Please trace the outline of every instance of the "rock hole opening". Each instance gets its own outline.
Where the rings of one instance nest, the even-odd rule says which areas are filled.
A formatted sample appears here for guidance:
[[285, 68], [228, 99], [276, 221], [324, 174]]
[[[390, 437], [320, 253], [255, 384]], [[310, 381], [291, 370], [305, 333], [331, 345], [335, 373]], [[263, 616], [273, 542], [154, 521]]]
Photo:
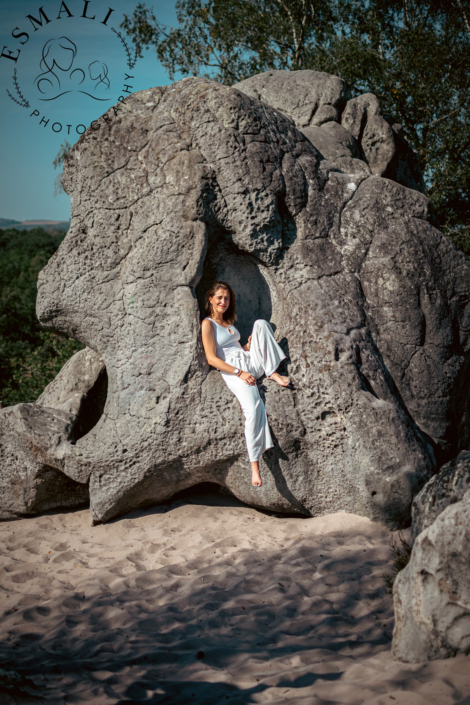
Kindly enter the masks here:
[[173, 495], [169, 501], [170, 502], [181, 499], [190, 498], [195, 498], [201, 495], [224, 495], [234, 497], [234, 495], [227, 489], [223, 486], [213, 482], [205, 481], [197, 484], [180, 491]]
[[70, 438], [71, 443], [74, 444], [81, 438], [88, 434], [99, 421], [103, 413], [106, 402], [108, 389], [108, 378], [106, 368], [103, 368], [99, 374], [93, 386], [83, 400], [76, 420], [71, 431]]
[[252, 331], [254, 321], [261, 318], [270, 321], [272, 314], [272, 302], [269, 287], [260, 270], [261, 265], [250, 255], [239, 250], [232, 244], [221, 241], [221, 233], [216, 237], [211, 238], [204, 264], [201, 278], [194, 291], [199, 305], [201, 320], [206, 317], [205, 306], [205, 299], [206, 293], [217, 279], [227, 282], [232, 288], [235, 294], [237, 320], [235, 324], [241, 335], [241, 344], [245, 343]]

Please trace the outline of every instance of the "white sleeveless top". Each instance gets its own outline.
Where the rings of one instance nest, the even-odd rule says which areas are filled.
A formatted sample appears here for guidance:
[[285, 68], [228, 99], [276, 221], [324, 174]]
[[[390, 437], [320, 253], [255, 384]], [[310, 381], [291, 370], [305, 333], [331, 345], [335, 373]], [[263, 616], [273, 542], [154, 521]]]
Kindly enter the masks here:
[[[220, 325], [211, 318], [207, 317], [214, 325], [214, 331], [216, 347], [216, 353], [217, 357], [225, 361], [227, 356], [228, 357], [235, 352], [243, 351], [242, 345], [238, 342], [240, 339], [240, 334], [233, 324], [228, 327], [229, 328]], [[229, 331], [229, 329], [233, 331], [232, 335]]]

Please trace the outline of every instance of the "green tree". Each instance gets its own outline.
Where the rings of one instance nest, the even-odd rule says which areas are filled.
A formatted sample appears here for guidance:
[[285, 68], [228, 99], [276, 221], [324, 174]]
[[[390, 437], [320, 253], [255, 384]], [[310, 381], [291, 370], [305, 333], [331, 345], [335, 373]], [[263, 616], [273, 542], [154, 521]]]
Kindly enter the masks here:
[[311, 68], [309, 58], [312, 46], [325, 50], [334, 31], [335, 12], [333, 6], [319, 0], [207, 0], [178, 0], [176, 4], [177, 17], [180, 27], [173, 28], [159, 22], [152, 8], [148, 8], [144, 3], [138, 3], [132, 16], [124, 15], [122, 26], [135, 42], [138, 56], [142, 56], [142, 48], [154, 46], [158, 58], [166, 68], [172, 80], [177, 72], [186, 75], [202, 75], [230, 85], [256, 73], [272, 69], [297, 69]]
[[36, 316], [37, 280], [38, 274], [58, 248], [65, 235], [62, 231], [50, 234], [39, 228], [28, 231], [19, 231], [14, 229], [0, 230], [0, 398], [3, 404], [11, 404], [23, 401], [34, 401], [72, 355], [85, 346], [81, 343], [42, 329]]
[[463, 250], [470, 254], [470, 27], [468, 22], [469, 0], [374, 0], [366, 5], [360, 2], [350, 6], [353, 12], [346, 34], [338, 34], [332, 39], [330, 51], [320, 69], [341, 75], [358, 91], [372, 91], [379, 97], [383, 112], [388, 113], [403, 126], [405, 135], [417, 150], [427, 187], [427, 193], [435, 208], [442, 229]]
[[175, 28], [162, 25], [152, 9], [140, 2], [121, 25], [134, 40], [140, 57], [144, 48], [153, 47], [172, 80], [176, 74], [206, 76], [230, 85], [253, 74], [272, 69], [315, 69], [339, 75], [349, 83], [354, 93], [373, 92], [379, 97], [383, 111], [402, 124], [405, 135], [417, 150], [428, 190], [442, 229], [462, 248], [470, 254], [470, 0], [277, 0], [178, 0], [176, 7], [179, 26]]
[[[58, 153], [52, 162], [54, 169], [62, 168], [73, 146], [65, 139], [63, 143], [62, 143]], [[56, 177], [54, 183], [54, 197], [62, 193], [64, 193], [64, 189], [62, 185], [62, 170]]]

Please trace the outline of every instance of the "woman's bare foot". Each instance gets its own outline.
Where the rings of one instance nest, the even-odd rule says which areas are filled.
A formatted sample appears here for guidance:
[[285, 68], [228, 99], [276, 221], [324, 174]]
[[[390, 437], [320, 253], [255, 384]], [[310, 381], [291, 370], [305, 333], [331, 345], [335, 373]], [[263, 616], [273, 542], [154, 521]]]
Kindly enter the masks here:
[[280, 386], [284, 386], [285, 387], [289, 385], [291, 380], [287, 377], [283, 376], [276, 372], [273, 373], [273, 374], [268, 377], [268, 379], [271, 379], [277, 382]]
[[259, 470], [259, 462], [257, 461], [251, 463], [252, 473], [252, 485], [256, 487], [260, 487], [262, 486], [262, 482]]

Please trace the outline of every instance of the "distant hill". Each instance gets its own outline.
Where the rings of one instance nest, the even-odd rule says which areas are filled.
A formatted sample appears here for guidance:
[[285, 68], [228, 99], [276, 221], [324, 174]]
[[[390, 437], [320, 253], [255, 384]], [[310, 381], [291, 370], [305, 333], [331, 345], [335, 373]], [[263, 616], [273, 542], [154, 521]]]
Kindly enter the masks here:
[[11, 227], [18, 225], [21, 225], [21, 222], [19, 221], [8, 219], [0, 218], [0, 228]]
[[14, 228], [18, 230], [29, 230], [40, 227], [49, 233], [60, 230], [64, 231], [68, 231], [70, 227], [70, 221], [37, 220], [29, 220], [19, 221], [11, 219], [0, 218], [0, 229]]

